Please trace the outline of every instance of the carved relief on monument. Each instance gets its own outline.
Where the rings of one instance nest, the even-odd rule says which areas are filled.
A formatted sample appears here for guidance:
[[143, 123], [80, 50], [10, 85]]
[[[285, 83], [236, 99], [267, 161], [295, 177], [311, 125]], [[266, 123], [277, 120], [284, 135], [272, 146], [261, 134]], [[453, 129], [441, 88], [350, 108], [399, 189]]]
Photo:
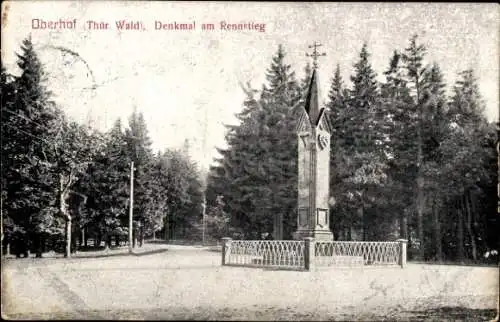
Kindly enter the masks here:
[[303, 134], [301, 134], [300, 137], [303, 148], [306, 149], [308, 148], [309, 134], [307, 133]]
[[328, 209], [320, 208], [317, 209], [316, 220], [316, 224], [322, 227], [328, 227]]
[[305, 110], [304, 109], [300, 117], [299, 121], [297, 125], [297, 132], [310, 132], [311, 130], [311, 123], [307, 114]]
[[304, 207], [298, 209], [299, 215], [299, 221], [298, 223], [299, 227], [307, 227], [308, 225], [307, 218], [308, 220], [308, 208]]
[[325, 149], [329, 144], [329, 136], [328, 134], [324, 132], [320, 132], [317, 139], [318, 141], [318, 145], [321, 150]]

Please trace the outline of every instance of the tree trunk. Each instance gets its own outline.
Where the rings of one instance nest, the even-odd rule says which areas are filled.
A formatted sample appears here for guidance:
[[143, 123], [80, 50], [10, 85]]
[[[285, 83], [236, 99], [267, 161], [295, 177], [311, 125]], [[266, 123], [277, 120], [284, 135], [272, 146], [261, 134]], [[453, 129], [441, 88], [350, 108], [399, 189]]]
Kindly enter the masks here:
[[72, 231], [71, 246], [70, 251], [71, 249], [71, 253], [76, 253], [77, 251], [77, 233], [78, 231], [77, 226], [73, 225], [72, 226]]
[[60, 196], [59, 205], [61, 214], [65, 219], [66, 244], [65, 255], [67, 258], [71, 257], [72, 227], [72, 220], [71, 216], [68, 212], [66, 203], [67, 197], [67, 191], [64, 187], [63, 179], [63, 175], [60, 175], [60, 183], [59, 198]]
[[87, 247], [88, 247], [88, 237], [86, 233], [85, 235], [85, 232], [86, 228], [83, 229], [84, 235], [83, 239], [84, 241], [84, 246]]
[[[475, 200], [471, 200], [471, 213], [473, 218], [472, 221], [473, 225], [472, 228], [475, 233], [476, 237], [484, 237], [482, 236], [485, 231], [485, 229], [481, 229], [481, 227], [479, 227], [477, 212], [477, 207], [476, 198], [473, 199]], [[484, 246], [485, 244], [486, 246], [485, 240], [487, 239], [485, 238], [479, 238]], [[483, 227], [487, 227], [487, 223], [486, 225]], [[488, 217], [486, 216], [481, 216], [484, 217]], [[500, 203], [499, 201], [499, 205], [500, 207]]]
[[400, 223], [400, 238], [405, 239], [407, 240], [408, 238], [407, 219], [407, 214], [406, 210], [405, 210], [400, 213], [399, 225]]
[[166, 215], [165, 218], [165, 222], [164, 226], [165, 230], [165, 241], [168, 241], [169, 239], [169, 230], [168, 215]]
[[35, 242], [35, 257], [37, 258], [41, 258], [42, 256], [42, 246], [41, 233], [36, 233], [35, 236], [34, 240]]
[[457, 208], [456, 206], [458, 219], [457, 222], [457, 260], [459, 261], [463, 261], [465, 256], [464, 255], [464, 244], [463, 215], [462, 198], [460, 198], [457, 202]]
[[85, 231], [84, 228], [81, 228], [80, 241], [80, 247], [84, 246], [85, 235]]
[[100, 234], [98, 234], [97, 238], [96, 238], [94, 246], [95, 248], [99, 248], [101, 244], [102, 239], [102, 235]]
[[471, 243], [473, 260], [476, 261], [477, 259], [477, 247], [476, 243], [475, 236], [472, 229], [472, 224], [471, 203], [471, 193], [469, 192], [465, 197], [465, 202], [466, 206], [465, 209], [467, 214], [466, 219], [466, 226], [469, 236]]
[[417, 177], [416, 181], [417, 185], [416, 207], [417, 217], [417, 233], [420, 244], [419, 250], [419, 254], [420, 260], [424, 260], [425, 256], [424, 237], [423, 217], [424, 205], [424, 179], [422, 175], [423, 157], [423, 152], [422, 148], [423, 144], [422, 131], [422, 124], [423, 114], [422, 107], [420, 99], [420, 79], [417, 71], [415, 77], [416, 97], [416, 101], [418, 113], [417, 136]]
[[71, 240], [72, 236], [71, 231], [71, 226], [72, 224], [71, 217], [68, 216], [66, 220], [65, 226], [66, 230], [66, 246], [65, 257], [69, 258], [70, 256], [71, 258]]
[[66, 208], [63, 205], [61, 210], [63, 214], [63, 215], [66, 219], [65, 225], [66, 239], [66, 244], [65, 257], [71, 257], [71, 253], [72, 235], [72, 219], [70, 215], [67, 212]]
[[435, 245], [436, 259], [438, 261], [442, 261], [442, 242], [441, 229], [439, 212], [439, 208], [436, 200], [434, 200], [432, 210], [433, 210], [434, 228]]
[[112, 236], [109, 234], [107, 234], [105, 240], [105, 248], [106, 250], [110, 248], [111, 246], [111, 242]]
[[365, 241], [367, 240], [367, 228], [366, 217], [365, 213], [364, 208], [362, 205], [359, 209], [362, 220], [362, 240]]
[[[419, 251], [419, 259], [424, 261], [425, 256], [424, 237], [423, 216], [424, 206], [423, 183], [423, 179], [420, 173], [420, 165], [419, 168], [419, 173], [417, 179], [417, 198], [416, 202], [417, 210], [417, 233], [420, 244]], [[421, 153], [421, 145], [419, 145], [419, 156]], [[419, 158], [421, 161], [421, 156]]]
[[139, 233], [139, 247], [142, 247], [143, 245], [144, 240], [144, 236], [143, 225], [141, 225]]

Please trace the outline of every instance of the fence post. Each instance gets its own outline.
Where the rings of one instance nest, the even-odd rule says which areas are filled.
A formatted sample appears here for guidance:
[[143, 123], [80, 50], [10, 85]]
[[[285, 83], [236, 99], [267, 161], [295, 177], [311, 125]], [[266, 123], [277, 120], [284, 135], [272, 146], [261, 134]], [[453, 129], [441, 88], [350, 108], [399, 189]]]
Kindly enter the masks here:
[[304, 263], [305, 269], [309, 271], [313, 269], [315, 265], [314, 266], [315, 256], [315, 245], [314, 238], [310, 237], [305, 237], [304, 240]]
[[226, 265], [227, 263], [227, 256], [229, 256], [230, 249], [231, 243], [231, 238], [227, 237], [223, 237], [225, 238], [222, 238], [222, 265]]
[[398, 239], [397, 242], [399, 242], [400, 246], [399, 263], [402, 269], [406, 267], [407, 259], [407, 242], [409, 242], [405, 239]]

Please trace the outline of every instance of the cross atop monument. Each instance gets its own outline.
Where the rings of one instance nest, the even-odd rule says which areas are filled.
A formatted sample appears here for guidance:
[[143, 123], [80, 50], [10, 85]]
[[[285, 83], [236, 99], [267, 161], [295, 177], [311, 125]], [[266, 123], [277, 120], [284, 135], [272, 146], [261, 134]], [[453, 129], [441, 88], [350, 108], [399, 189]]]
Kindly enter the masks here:
[[317, 48], [321, 46], [322, 46], [322, 44], [315, 42], [313, 43], [315, 44], [307, 46], [310, 48], [313, 48], [313, 50], [312, 54], [306, 53], [307, 58], [308, 57], [312, 57], [313, 59], [313, 69], [317, 69], [318, 65], [317, 64], [317, 58], [320, 56], [326, 56], [326, 53], [318, 53]]

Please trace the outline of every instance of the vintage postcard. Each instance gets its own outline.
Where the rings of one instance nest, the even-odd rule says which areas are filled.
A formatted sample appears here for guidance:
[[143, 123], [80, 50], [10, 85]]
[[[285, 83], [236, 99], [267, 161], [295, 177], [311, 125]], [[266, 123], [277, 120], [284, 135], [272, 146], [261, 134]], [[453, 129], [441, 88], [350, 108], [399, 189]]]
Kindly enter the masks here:
[[494, 3], [361, 3], [325, 2], [3, 1], [1, 16], [1, 275], [2, 319], [240, 320], [310, 320], [355, 321], [498, 320], [500, 232], [498, 171], [500, 11]]

